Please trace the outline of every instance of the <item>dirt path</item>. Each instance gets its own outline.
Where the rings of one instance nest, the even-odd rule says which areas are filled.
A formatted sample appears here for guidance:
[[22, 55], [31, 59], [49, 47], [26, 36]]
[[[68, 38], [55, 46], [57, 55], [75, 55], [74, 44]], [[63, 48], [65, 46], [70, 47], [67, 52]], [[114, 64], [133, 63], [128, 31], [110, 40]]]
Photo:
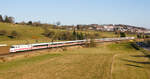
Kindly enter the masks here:
[[9, 54], [9, 48], [11, 47], [7, 46], [2, 46], [4, 47], [0, 47], [0, 55], [7, 54]]
[[119, 54], [115, 54], [113, 57], [112, 61], [111, 70], [111, 78], [109, 79], [112, 79], [112, 74], [114, 69], [114, 65], [115, 59]]

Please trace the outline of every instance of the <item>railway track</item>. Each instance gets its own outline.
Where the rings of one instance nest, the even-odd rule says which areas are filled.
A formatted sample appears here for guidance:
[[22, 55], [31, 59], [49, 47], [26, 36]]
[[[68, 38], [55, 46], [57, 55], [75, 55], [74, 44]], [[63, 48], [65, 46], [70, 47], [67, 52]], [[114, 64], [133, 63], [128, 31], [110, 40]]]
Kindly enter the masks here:
[[[58, 47], [48, 48], [35, 50], [32, 50], [20, 52], [10, 53], [10, 52], [6, 54], [2, 54], [0, 55], [0, 59], [6, 57], [12, 57], [16, 55], [20, 55], [31, 54], [38, 52], [49, 51], [53, 49], [63, 49], [65, 47], [70, 47], [72, 46], [61, 46], [63, 47]], [[72, 47], [75, 46], [84, 46], [82, 45], [73, 45]]]
[[[2, 54], [1, 53], [0, 58], [8, 57], [12, 57], [16, 55], [20, 55], [28, 53], [28, 54], [37, 52], [45, 50], [50, 50], [54, 48], [61, 48], [65, 47], [78, 46], [85, 45], [85, 43], [83, 44], [84, 43], [75, 45], [63, 46], [58, 46], [49, 48], [39, 49], [27, 51], [19, 52], [12, 53], [8, 52], [4, 54]], [[116, 40], [108, 41], [110, 40], [104, 41], [97, 41], [97, 43], [111, 42], [115, 42], [124, 41], [132, 40], [130, 39], [126, 39], [128, 40]]]

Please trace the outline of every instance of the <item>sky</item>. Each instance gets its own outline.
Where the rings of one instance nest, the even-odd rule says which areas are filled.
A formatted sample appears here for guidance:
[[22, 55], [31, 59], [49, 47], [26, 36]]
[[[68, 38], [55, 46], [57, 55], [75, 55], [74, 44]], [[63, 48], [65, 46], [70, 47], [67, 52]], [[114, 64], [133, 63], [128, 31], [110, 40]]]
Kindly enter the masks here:
[[62, 25], [67, 25], [86, 24], [125, 24], [143, 27], [150, 28], [150, 0], [0, 0], [0, 14], [3, 15], [13, 16], [14, 17], [16, 22], [26, 21], [26, 22], [31, 20], [34, 21], [40, 21], [44, 23], [50, 23], [52, 24], [58, 21], [60, 21]]

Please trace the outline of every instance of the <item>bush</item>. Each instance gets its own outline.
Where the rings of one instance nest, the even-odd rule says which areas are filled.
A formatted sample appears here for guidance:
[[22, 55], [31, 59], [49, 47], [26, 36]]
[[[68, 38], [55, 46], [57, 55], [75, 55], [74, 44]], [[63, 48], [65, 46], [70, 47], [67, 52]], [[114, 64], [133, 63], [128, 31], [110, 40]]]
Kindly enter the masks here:
[[57, 32], [59, 31], [48, 30], [47, 27], [42, 28], [44, 29], [44, 33], [41, 34], [44, 35], [46, 37], [51, 38], [55, 40], [81, 40], [85, 39], [85, 35], [81, 32], [76, 32], [75, 30], [72, 32], [67, 31], [63, 31]]
[[16, 38], [18, 34], [16, 31], [12, 31], [10, 35], [7, 37], [12, 38]]
[[150, 36], [148, 35], [146, 35], [145, 38], [150, 38]]
[[6, 35], [7, 32], [4, 30], [0, 30], [0, 35]]
[[124, 32], [120, 32], [120, 37], [126, 37], [126, 34]]
[[137, 50], [140, 50], [139, 45], [138, 47], [136, 43], [131, 43], [130, 45]]
[[137, 38], [142, 38], [140, 34], [137, 34]]
[[150, 40], [146, 40], [145, 42], [148, 47], [150, 47]]
[[95, 39], [90, 39], [90, 40], [86, 42], [85, 47], [91, 48], [96, 47], [97, 47], [97, 43], [93, 40]]

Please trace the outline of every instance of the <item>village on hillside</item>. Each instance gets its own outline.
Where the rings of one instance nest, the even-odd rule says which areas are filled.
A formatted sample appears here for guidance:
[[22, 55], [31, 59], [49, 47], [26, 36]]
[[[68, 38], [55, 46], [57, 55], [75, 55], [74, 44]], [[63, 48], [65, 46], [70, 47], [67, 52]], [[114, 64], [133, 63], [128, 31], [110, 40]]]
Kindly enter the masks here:
[[101, 25], [95, 24], [91, 24], [89, 25], [82, 25], [72, 26], [68, 26], [64, 25], [66, 26], [61, 26], [62, 29], [73, 30], [73, 29], [80, 30], [87, 30], [102, 31], [112, 32], [115, 31], [125, 32], [132, 33], [139, 33], [150, 34], [150, 30], [142, 27], [138, 27], [129, 25], [119, 24], [105, 24]]

